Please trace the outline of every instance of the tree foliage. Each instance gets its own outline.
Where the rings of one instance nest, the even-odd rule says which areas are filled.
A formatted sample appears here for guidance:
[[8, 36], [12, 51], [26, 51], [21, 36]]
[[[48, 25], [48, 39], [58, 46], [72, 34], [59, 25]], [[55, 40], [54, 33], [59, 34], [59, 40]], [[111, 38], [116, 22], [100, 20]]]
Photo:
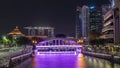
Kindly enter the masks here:
[[24, 45], [32, 43], [30, 42], [32, 41], [28, 38], [24, 37], [20, 37], [16, 39], [16, 43], [20, 45]]
[[56, 37], [59, 38], [66, 38], [66, 35], [64, 34], [57, 34]]
[[0, 43], [2, 43], [2, 36], [0, 36]]
[[9, 44], [14, 44], [14, 40], [12, 35], [8, 35], [5, 37], [9, 40]]
[[104, 45], [105, 43], [105, 39], [93, 39], [95, 40], [90, 40], [90, 44], [93, 45]]

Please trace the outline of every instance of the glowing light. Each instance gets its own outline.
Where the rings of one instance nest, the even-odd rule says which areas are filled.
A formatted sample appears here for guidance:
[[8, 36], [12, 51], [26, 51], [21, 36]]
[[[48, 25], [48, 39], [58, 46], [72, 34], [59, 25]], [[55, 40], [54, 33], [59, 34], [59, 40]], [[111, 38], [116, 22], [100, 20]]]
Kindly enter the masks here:
[[38, 55], [40, 55], [38, 51], [37, 54]]
[[103, 32], [110, 30], [115, 30], [112, 28], [106, 28], [108, 29], [104, 29]]
[[111, 24], [113, 22], [110, 21], [108, 22], [107, 22], [103, 25], [106, 26], [107, 26]]
[[8, 42], [6, 41], [10, 41], [5, 37], [7, 36], [3, 36], [3, 41]]
[[81, 54], [78, 54], [79, 59], [80, 57], [84, 57], [84, 55], [80, 53]]
[[19, 29], [17, 25], [16, 28], [8, 34], [15, 35], [13, 34], [18, 35], [23, 34]]
[[74, 54], [76, 55], [78, 53], [75, 52]]
[[38, 42], [36, 40], [32, 40], [32, 43], [36, 44]]
[[90, 6], [90, 9], [94, 9], [96, 7], [94, 6]]
[[77, 68], [86, 68], [85, 58], [83, 54], [79, 54], [77, 60]]
[[82, 44], [84, 41], [85, 40], [80, 39], [76, 42]]
[[115, 4], [114, 0], [112, 0], [112, 6], [113, 8]]
[[112, 16], [112, 14], [107, 15], [104, 19], [104, 21], [108, 19], [108, 18]]

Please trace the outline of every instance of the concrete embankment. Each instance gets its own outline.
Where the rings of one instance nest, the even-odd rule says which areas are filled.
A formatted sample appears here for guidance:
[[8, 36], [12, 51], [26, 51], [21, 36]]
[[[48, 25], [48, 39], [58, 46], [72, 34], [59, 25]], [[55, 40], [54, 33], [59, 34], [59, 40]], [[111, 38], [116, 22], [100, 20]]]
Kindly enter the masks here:
[[27, 59], [31, 57], [32, 56], [32, 52], [28, 52], [30, 53], [19, 54], [21, 55], [14, 56], [10, 58], [9, 67], [10, 68], [12, 68], [18, 64], [22, 63], [23, 62]]
[[119, 63], [120, 65], [120, 56], [111, 55], [107, 54], [98, 53], [92, 52], [82, 51], [83, 54], [86, 55], [95, 57], [105, 59], [111, 62]]

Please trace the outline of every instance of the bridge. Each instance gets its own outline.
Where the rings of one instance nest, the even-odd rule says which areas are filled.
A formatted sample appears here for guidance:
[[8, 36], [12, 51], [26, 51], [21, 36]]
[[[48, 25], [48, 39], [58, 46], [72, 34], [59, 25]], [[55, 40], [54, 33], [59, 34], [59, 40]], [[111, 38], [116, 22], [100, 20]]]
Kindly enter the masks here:
[[40, 42], [37, 44], [36, 45], [36, 51], [38, 54], [41, 53], [72, 53], [81, 52], [81, 50], [82, 46], [77, 43], [76, 41], [69, 39], [58, 38], [54, 38], [52, 39], [48, 39], [44, 41]]

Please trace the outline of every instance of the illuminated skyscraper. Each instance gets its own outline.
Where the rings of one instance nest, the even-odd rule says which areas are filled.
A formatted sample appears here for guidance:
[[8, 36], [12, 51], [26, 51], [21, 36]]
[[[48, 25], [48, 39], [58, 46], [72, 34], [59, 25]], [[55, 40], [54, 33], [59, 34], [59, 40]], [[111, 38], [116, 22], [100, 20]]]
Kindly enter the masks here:
[[93, 8], [89, 7], [90, 9], [90, 33], [93, 33], [100, 34], [102, 29], [102, 23], [103, 25], [102, 20], [103, 20], [102, 15], [102, 11], [101, 7], [94, 6], [96, 7]]
[[76, 16], [76, 39], [83, 39], [85, 44], [86, 44], [88, 45], [89, 41], [89, 7], [84, 5], [81, 9], [81, 7], [77, 7], [76, 13], [77, 11]]
[[81, 7], [78, 6], [76, 10], [76, 39], [78, 39], [82, 37], [82, 31], [81, 33], [82, 29], [82, 11]]
[[89, 43], [89, 7], [85, 5], [82, 7], [82, 38], [84, 39], [84, 43], [88, 45]]

